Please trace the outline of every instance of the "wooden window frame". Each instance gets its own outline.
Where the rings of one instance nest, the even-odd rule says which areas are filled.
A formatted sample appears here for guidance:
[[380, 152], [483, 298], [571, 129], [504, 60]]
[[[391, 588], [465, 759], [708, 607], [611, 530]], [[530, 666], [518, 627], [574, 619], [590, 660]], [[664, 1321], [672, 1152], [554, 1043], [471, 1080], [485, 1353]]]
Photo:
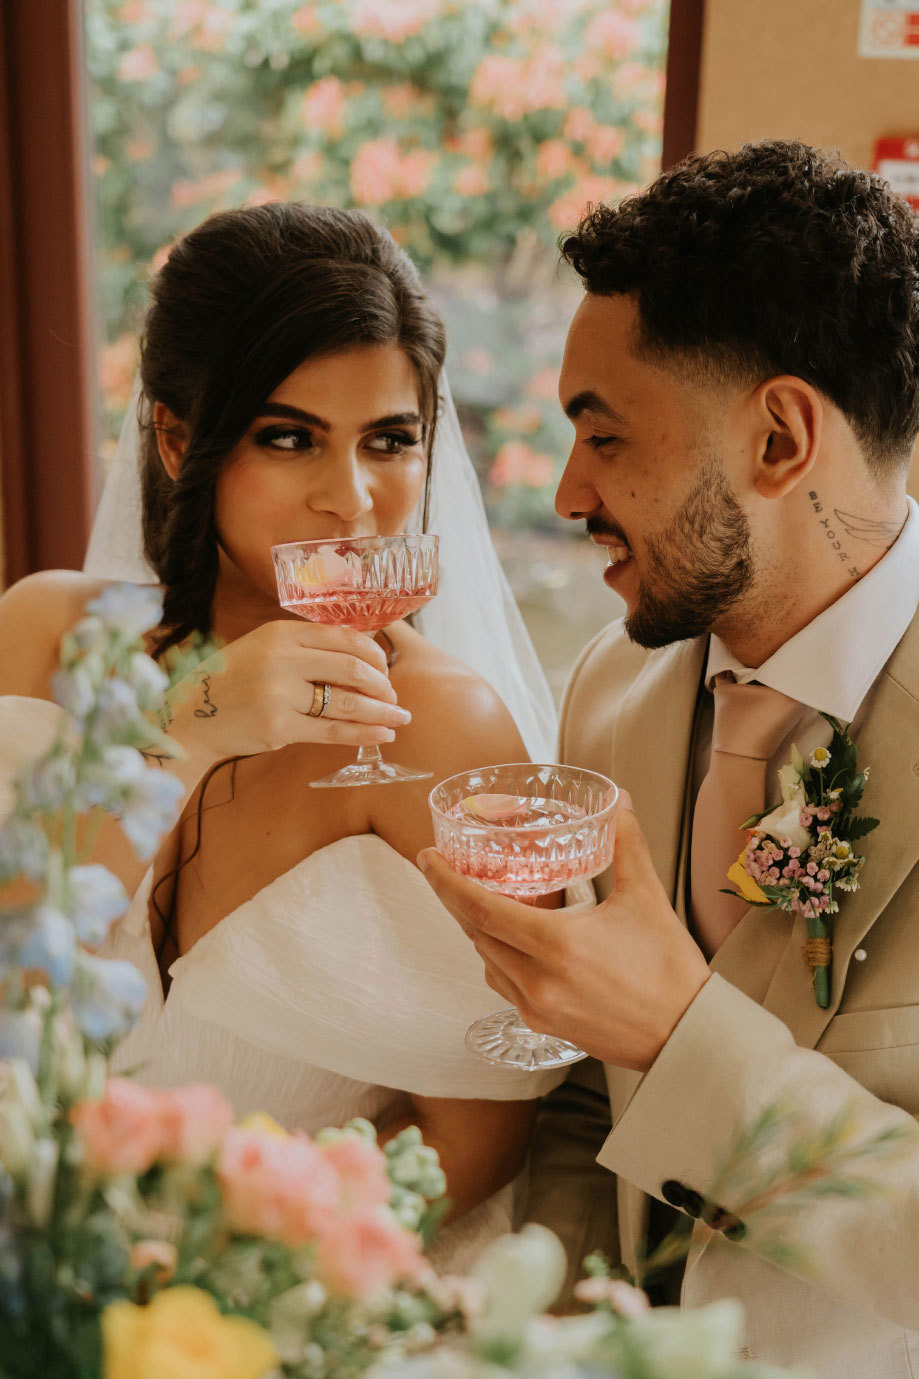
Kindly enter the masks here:
[[5, 0], [0, 6], [0, 482], [2, 486], [3, 581], [8, 584], [37, 569], [81, 566], [95, 505], [96, 473], [92, 256], [82, 5], [79, 0]]

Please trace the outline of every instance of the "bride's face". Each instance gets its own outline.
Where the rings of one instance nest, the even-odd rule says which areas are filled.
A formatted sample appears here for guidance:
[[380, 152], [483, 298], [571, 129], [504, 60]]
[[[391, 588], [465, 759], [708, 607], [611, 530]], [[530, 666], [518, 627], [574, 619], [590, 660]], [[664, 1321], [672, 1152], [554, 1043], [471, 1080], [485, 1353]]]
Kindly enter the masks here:
[[217, 482], [215, 517], [222, 552], [254, 585], [274, 599], [275, 581], [270, 551], [273, 544], [348, 536], [393, 535], [403, 531], [421, 496], [427, 468], [417, 375], [409, 358], [395, 345], [360, 347], [306, 361], [279, 385], [228, 459]]

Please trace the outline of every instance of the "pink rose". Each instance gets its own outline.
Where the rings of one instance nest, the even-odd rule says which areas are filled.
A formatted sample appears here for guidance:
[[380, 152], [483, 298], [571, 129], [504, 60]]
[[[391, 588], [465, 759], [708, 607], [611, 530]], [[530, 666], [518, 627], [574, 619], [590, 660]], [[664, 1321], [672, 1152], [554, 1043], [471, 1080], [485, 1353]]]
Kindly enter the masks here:
[[225, 1136], [218, 1155], [217, 1172], [222, 1188], [225, 1214], [231, 1226], [240, 1233], [266, 1236], [293, 1247], [312, 1241], [334, 1216], [341, 1188], [337, 1171], [310, 1138], [301, 1131], [283, 1138], [260, 1130], [234, 1127]]
[[320, 1236], [318, 1251], [318, 1270], [323, 1281], [330, 1290], [360, 1300], [368, 1300], [397, 1282], [415, 1276], [424, 1263], [419, 1238], [401, 1226], [387, 1210], [379, 1208], [333, 1222]]
[[346, 1214], [367, 1212], [378, 1206], [385, 1206], [389, 1201], [393, 1187], [386, 1172], [384, 1155], [377, 1146], [367, 1141], [349, 1136], [331, 1140], [322, 1145], [320, 1151], [327, 1162], [334, 1166], [340, 1182], [339, 1210]]
[[193, 1084], [161, 1092], [163, 1125], [163, 1138], [162, 1157], [169, 1160], [178, 1160], [194, 1164], [202, 1163], [214, 1154], [233, 1121], [233, 1108], [216, 1087], [208, 1084]]
[[114, 1078], [108, 1080], [101, 1101], [82, 1101], [71, 1110], [71, 1121], [82, 1137], [88, 1168], [97, 1175], [140, 1174], [147, 1170], [158, 1157], [163, 1143], [163, 1122], [160, 1093], [146, 1088], [128, 1079]]

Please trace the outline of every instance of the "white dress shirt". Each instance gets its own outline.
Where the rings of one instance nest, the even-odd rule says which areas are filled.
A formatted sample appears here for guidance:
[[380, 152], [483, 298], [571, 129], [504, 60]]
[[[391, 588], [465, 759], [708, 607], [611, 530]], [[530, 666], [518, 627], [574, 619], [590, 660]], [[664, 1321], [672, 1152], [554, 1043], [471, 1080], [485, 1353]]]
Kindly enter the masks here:
[[919, 608], [919, 506], [909, 497], [907, 518], [895, 542], [876, 565], [849, 590], [779, 648], [760, 667], [745, 667], [714, 633], [710, 640], [705, 682], [696, 733], [693, 763], [693, 799], [708, 768], [711, 752], [714, 677], [730, 670], [740, 684], [757, 681], [801, 702], [803, 716], [768, 765], [766, 807], [772, 807], [781, 797], [777, 771], [789, 761], [792, 741], [806, 758], [818, 746], [828, 746], [833, 732], [820, 713], [827, 712], [852, 728], [855, 737], [877, 679]]

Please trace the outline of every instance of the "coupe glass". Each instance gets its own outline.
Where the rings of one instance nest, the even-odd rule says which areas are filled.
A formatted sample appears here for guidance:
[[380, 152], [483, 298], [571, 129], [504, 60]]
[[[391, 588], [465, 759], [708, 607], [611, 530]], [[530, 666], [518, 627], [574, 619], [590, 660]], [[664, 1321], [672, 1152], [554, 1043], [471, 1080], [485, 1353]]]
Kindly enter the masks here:
[[[438, 784], [429, 795], [437, 849], [453, 868], [487, 888], [532, 903], [538, 897], [604, 871], [612, 862], [619, 791], [609, 778], [571, 766], [528, 764], [497, 765], [461, 773]], [[488, 1061], [533, 1071], [567, 1065], [588, 1055], [564, 1039], [531, 1031], [513, 1007], [476, 1020], [466, 1032], [466, 1047]]]
[[[377, 536], [288, 543], [271, 547], [281, 606], [312, 622], [345, 626], [374, 633], [417, 610], [436, 595], [438, 575], [438, 537], [434, 535], [401, 535], [386, 537]], [[309, 782], [312, 787], [356, 786], [426, 779], [433, 773], [406, 768], [383, 760], [378, 746], [360, 746], [356, 762], [328, 776]]]

